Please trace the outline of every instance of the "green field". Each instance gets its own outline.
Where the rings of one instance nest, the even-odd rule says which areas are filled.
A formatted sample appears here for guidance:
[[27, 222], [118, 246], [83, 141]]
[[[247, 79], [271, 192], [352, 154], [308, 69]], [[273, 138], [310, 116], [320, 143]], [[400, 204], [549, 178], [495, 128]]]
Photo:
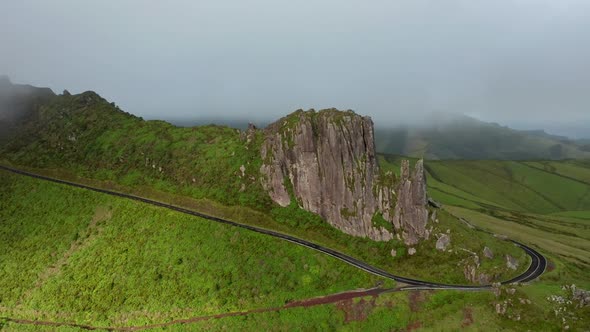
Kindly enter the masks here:
[[[3, 172], [0, 178], [0, 219], [2, 223], [0, 238], [0, 258], [3, 263], [0, 273], [0, 316], [88, 324], [96, 326], [121, 326], [142, 325], [230, 312], [279, 307], [291, 301], [360, 288], [368, 288], [383, 280], [319, 253], [296, 245], [232, 227], [123, 199]], [[461, 327], [469, 315], [475, 315], [473, 324], [479, 328], [517, 328], [525, 323], [496, 320], [490, 303], [497, 300], [490, 292], [467, 293], [448, 291], [414, 293], [400, 292], [305, 308], [301, 307], [169, 326], [169, 330], [258, 330], [281, 330], [304, 329], [312, 325], [317, 329], [401, 329], [411, 326], [437, 328], [441, 323], [449, 330]], [[6, 330], [39, 330], [35, 327], [0, 320]], [[80, 329], [65, 327], [56, 330], [71, 331]], [[537, 307], [532, 312], [543, 314]], [[527, 296], [519, 290], [519, 296]]]

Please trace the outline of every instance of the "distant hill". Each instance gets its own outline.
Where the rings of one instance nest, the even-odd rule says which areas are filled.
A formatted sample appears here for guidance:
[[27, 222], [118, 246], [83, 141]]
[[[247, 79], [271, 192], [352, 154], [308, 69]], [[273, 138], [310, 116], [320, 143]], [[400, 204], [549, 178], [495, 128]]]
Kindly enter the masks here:
[[488, 123], [463, 115], [438, 114], [433, 117], [430, 125], [419, 127], [400, 126], [391, 128], [379, 127], [375, 129], [375, 136], [377, 151], [383, 153], [421, 157], [432, 160], [453, 159], [489, 159], [512, 160], [545, 159], [572, 159], [590, 158], [590, 146], [580, 144], [563, 136], [559, 136], [548, 134], [542, 130], [528, 131], [515, 130], [495, 123]]
[[0, 140], [10, 135], [16, 125], [28, 117], [36, 106], [46, 101], [55, 96], [52, 90], [48, 88], [39, 88], [28, 85], [13, 84], [7, 76], [0, 76]]

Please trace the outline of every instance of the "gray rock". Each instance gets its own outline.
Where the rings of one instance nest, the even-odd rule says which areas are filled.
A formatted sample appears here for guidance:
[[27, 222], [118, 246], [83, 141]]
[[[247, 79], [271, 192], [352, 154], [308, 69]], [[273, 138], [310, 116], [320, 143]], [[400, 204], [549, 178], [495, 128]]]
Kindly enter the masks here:
[[504, 315], [506, 313], [507, 305], [506, 303], [496, 303], [495, 306], [496, 313], [500, 315]]
[[412, 247], [413, 248], [409, 248], [408, 250], [408, 254], [410, 255], [414, 255], [416, 253], [416, 249]]
[[576, 306], [580, 308], [583, 307], [590, 306], [590, 291], [587, 291], [582, 289], [576, 288], [576, 286], [572, 287], [572, 299], [577, 302]]
[[401, 174], [400, 181], [397, 186], [397, 202], [395, 209], [393, 220], [393, 224], [396, 230], [401, 230], [405, 245], [415, 245], [422, 239], [427, 238], [426, 226], [428, 218], [426, 187], [426, 180], [423, 165], [423, 161], [419, 160], [416, 164], [413, 174], [410, 175], [409, 161], [403, 160], [401, 164]]
[[492, 286], [492, 290], [496, 298], [498, 298], [501, 294], [501, 284], [499, 283], [493, 283]]
[[483, 252], [483, 256], [489, 259], [493, 259], [494, 256], [492, 250], [486, 246], [485, 248], [484, 246]]
[[478, 269], [480, 265], [479, 258], [477, 255], [475, 255], [468, 258], [464, 266], [464, 275], [467, 280], [473, 283], [480, 284], [480, 285], [489, 284], [491, 280], [490, 276], [482, 272], [479, 272]]
[[439, 209], [443, 206], [442, 205], [431, 198], [428, 198], [428, 204], [433, 207]]
[[398, 252], [394, 249], [391, 250], [391, 255], [392, 257], [396, 257], [397, 253]]
[[513, 270], [515, 270], [517, 269], [519, 265], [517, 260], [511, 256], [510, 255], [506, 255], [506, 261], [507, 267]]
[[439, 250], [444, 251], [450, 244], [450, 236], [449, 236], [446, 234], [441, 234], [438, 239], [436, 243], [436, 249]]
[[391, 222], [406, 244], [411, 246], [426, 237], [426, 224], [428, 217], [425, 176], [422, 162], [418, 163], [411, 176], [408, 161], [402, 162], [402, 176], [397, 186], [393, 186], [393, 175], [387, 175], [381, 179], [375, 151], [372, 119], [358, 115], [351, 111], [342, 112], [333, 109], [318, 112], [312, 111], [298, 111], [268, 126], [264, 132], [265, 138], [261, 151], [263, 163], [260, 169], [262, 185], [273, 201], [282, 206], [288, 206], [293, 199], [304, 209], [319, 215], [333, 226], [348, 234], [370, 238], [379, 241], [388, 241], [395, 235], [382, 227], [374, 227], [371, 220], [376, 213], [381, 213], [384, 219]]

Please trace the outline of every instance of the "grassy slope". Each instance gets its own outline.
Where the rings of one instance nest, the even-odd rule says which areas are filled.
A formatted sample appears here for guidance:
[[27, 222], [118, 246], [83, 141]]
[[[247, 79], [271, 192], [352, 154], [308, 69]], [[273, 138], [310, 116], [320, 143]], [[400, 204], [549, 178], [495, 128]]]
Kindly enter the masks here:
[[[109, 325], [124, 326], [250, 309], [279, 306], [291, 299], [298, 299], [361, 287], [370, 287], [380, 279], [325, 256], [295, 245], [227, 226], [126, 200], [92, 192], [2, 173], [0, 180], [0, 219], [2, 223], [0, 250], [3, 268], [0, 272], [1, 316], [75, 322], [102, 326]], [[489, 292], [468, 292], [440, 291], [435, 293], [423, 292], [420, 296], [407, 292], [386, 294], [374, 299], [364, 297], [364, 307], [355, 311], [361, 316], [346, 314], [342, 303], [225, 318], [183, 325], [175, 325], [165, 330], [307, 330], [313, 327], [318, 330], [397, 330], [415, 326], [437, 330], [456, 330], [466, 326], [478, 330], [538, 328], [557, 329], [559, 323], [547, 313], [544, 303], [513, 307], [511, 312], [521, 314], [521, 321], [496, 316], [493, 304], [501, 300]], [[6, 330], [35, 331], [39, 328], [11, 323], [3, 323]], [[512, 298], [535, 298], [522, 288]], [[79, 331], [75, 328], [50, 328], [59, 331]], [[359, 306], [361, 300], [357, 299], [348, 304]]]
[[[259, 157], [260, 133], [248, 141], [239, 130], [215, 125], [191, 128], [176, 127], [163, 121], [146, 121], [123, 112], [94, 93], [87, 92], [79, 95], [58, 97], [42, 107], [33, 119], [22, 129], [20, 134], [9, 144], [0, 148], [0, 154], [22, 165], [41, 168], [60, 168], [72, 171], [79, 175], [113, 181], [130, 186], [146, 186], [198, 198], [208, 198], [230, 205], [243, 205], [261, 209], [269, 209], [271, 201], [263, 191], [257, 179], [261, 161]], [[245, 168], [243, 177], [240, 168], [243, 164]]]
[[0, 309], [3, 315], [25, 318], [48, 318], [97, 324], [142, 324], [148, 322], [281, 305], [291, 299], [303, 298], [374, 285], [380, 279], [320, 253], [283, 241], [232, 227], [123, 199], [37, 180], [8, 175], [4, 171], [0, 177], [0, 262]]
[[[431, 193], [433, 197], [449, 204], [460, 205], [471, 208], [478, 206], [484, 208], [488, 207], [543, 214], [574, 210], [590, 210], [590, 185], [574, 177], [578, 173], [582, 178], [590, 168], [568, 162], [562, 162], [564, 168], [572, 171], [569, 176], [548, 170], [535, 167], [537, 163], [504, 161], [448, 161], [442, 162], [432, 161], [427, 164], [429, 176], [429, 186], [435, 190]], [[454, 201], [449, 201], [449, 197], [453, 197]]]

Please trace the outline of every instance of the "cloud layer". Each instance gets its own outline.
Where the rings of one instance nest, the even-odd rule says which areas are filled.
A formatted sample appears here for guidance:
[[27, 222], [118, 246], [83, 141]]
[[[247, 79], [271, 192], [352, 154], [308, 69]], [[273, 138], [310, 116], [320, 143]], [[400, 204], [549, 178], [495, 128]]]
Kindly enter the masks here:
[[128, 111], [148, 118], [221, 116], [258, 119], [275, 118], [298, 108], [339, 107], [371, 115], [377, 123], [390, 124], [418, 119], [433, 111], [466, 113], [487, 120], [524, 127], [590, 127], [590, 2], [583, 0], [510, 0], [488, 1], [458, 0], [351, 1], [341, 0], [299, 2], [275, 0], [233, 1], [228, 0], [147, 2], [138, 0], [87, 2], [73, 0], [43, 1], [22, 0], [3, 3], [0, 23], [0, 73], [8, 74], [15, 81], [74, 91], [95, 90]]

